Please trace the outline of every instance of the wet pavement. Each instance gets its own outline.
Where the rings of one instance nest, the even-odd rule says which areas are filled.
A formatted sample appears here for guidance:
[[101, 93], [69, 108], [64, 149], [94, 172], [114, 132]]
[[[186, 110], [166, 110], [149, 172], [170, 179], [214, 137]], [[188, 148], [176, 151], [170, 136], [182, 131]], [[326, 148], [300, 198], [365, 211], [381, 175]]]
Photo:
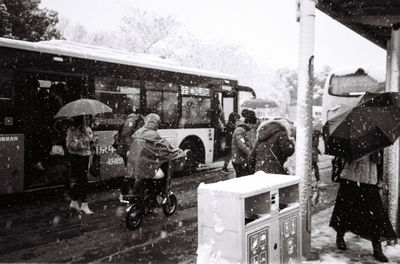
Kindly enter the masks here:
[[119, 194], [118, 189], [98, 190], [89, 195], [89, 204], [95, 215], [88, 215], [70, 214], [68, 209], [69, 201], [63, 195], [36, 200], [29, 200], [24, 204], [0, 210], [0, 262], [32, 262], [37, 263], [60, 262], [82, 262], [161, 263], [180, 263], [195, 258], [197, 243], [197, 186], [202, 182], [211, 182], [226, 179], [232, 174], [226, 174], [211, 167], [204, 171], [189, 176], [173, 178], [172, 188], [178, 199], [178, 210], [170, 217], [165, 217], [160, 209], [153, 215], [146, 216], [140, 228], [134, 231], [127, 229], [124, 221], [126, 205], [121, 205], [117, 198]]
[[[0, 262], [59, 263], [71, 262], [78, 263], [94, 262], [111, 263], [196, 263], [197, 237], [197, 186], [202, 182], [209, 183], [234, 177], [233, 169], [229, 174], [222, 173], [219, 168], [220, 164], [214, 164], [214, 166], [196, 174], [184, 177], [173, 178], [173, 190], [178, 199], [178, 210], [170, 217], [165, 217], [160, 209], [153, 215], [146, 216], [140, 228], [134, 231], [126, 229], [124, 218], [124, 211], [126, 206], [119, 203], [117, 198], [119, 193], [117, 189], [97, 190], [89, 195], [89, 203], [95, 214], [88, 216], [69, 213], [67, 196], [60, 195], [46, 199], [32, 200], [24, 204], [0, 210]], [[330, 158], [323, 158], [320, 163], [322, 184], [313, 190], [312, 204], [313, 222], [317, 223], [312, 228], [328, 227], [328, 222], [322, 222], [314, 218], [333, 206], [336, 195], [338, 184], [330, 182]], [[313, 257], [317, 259], [322, 252], [312, 249]], [[365, 262], [360, 258], [358, 263], [371, 263]]]

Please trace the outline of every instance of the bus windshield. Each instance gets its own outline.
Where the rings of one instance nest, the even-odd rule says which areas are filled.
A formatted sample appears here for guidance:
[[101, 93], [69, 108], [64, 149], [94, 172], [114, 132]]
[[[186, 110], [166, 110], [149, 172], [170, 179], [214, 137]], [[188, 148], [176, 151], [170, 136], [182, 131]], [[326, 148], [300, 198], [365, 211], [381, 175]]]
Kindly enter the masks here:
[[332, 117], [336, 115], [338, 110], [344, 105], [351, 105], [355, 103], [359, 97], [368, 92], [377, 93], [384, 92], [385, 88], [385, 84], [386, 72], [384, 68], [380, 66], [368, 66], [364, 67], [352, 67], [344, 69], [333, 69], [325, 83], [323, 95], [321, 117], [322, 124], [324, 123]]
[[384, 82], [378, 82], [372, 78], [367, 75], [358, 75], [336, 76], [332, 76], [330, 85], [329, 90], [330, 95], [343, 96], [358, 96], [366, 92], [380, 92], [384, 91], [385, 86]]

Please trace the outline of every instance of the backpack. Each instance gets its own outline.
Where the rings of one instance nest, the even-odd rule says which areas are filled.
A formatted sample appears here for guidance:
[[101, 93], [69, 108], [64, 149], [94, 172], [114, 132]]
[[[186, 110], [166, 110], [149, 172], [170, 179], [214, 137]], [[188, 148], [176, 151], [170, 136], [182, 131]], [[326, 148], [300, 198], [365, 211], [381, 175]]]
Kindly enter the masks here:
[[117, 150], [118, 148], [122, 143], [122, 137], [121, 135], [122, 129], [124, 125], [124, 123], [123, 123], [119, 126], [118, 131], [114, 136], [114, 141], [112, 145], [113, 148]]
[[[127, 122], [123, 122], [125, 123], [121, 124], [118, 130], [118, 131], [114, 136], [114, 142], [112, 145], [116, 151], [117, 154], [123, 157], [126, 156], [127, 151], [129, 150], [129, 146], [126, 145], [126, 140], [124, 141], [122, 136], [122, 132], [125, 124]], [[138, 115], [136, 120], [134, 129], [132, 130], [132, 134], [139, 128], [143, 125], [144, 121], [142, 116]]]
[[343, 158], [335, 156], [332, 161], [332, 168], [331, 181], [334, 182], [339, 182], [340, 180], [340, 175], [347, 161]]

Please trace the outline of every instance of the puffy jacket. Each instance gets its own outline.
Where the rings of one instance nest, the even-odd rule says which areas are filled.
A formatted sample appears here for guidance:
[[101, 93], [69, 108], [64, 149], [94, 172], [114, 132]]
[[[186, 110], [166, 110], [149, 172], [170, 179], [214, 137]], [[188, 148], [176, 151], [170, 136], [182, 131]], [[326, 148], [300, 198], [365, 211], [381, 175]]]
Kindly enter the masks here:
[[232, 151], [232, 163], [239, 164], [243, 164], [248, 162], [248, 158], [250, 154], [252, 146], [252, 143], [251, 136], [248, 132], [250, 131], [250, 127], [246, 124], [239, 120], [238, 119], [236, 127], [233, 133], [232, 141], [231, 145]]
[[260, 125], [257, 131], [257, 140], [255, 145], [251, 152], [249, 159], [249, 166], [255, 171], [261, 170], [267, 173], [282, 174], [287, 174], [287, 173], [283, 166], [289, 156], [293, 154], [295, 150], [294, 142], [289, 138], [289, 134], [287, 129], [281, 122], [274, 120], [273, 121], [265, 122]]
[[69, 152], [69, 153], [83, 156], [87, 156], [91, 155], [91, 149], [93, 141], [93, 133], [90, 127], [80, 127], [70, 126], [68, 129], [66, 139], [66, 146]]

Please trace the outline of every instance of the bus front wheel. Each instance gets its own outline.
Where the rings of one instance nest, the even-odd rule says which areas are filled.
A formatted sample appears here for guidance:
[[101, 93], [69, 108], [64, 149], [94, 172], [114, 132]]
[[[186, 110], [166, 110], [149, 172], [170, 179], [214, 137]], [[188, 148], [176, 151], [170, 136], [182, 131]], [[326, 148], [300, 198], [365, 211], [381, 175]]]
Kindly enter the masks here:
[[205, 161], [205, 152], [204, 147], [200, 139], [196, 138], [192, 138], [181, 143], [180, 148], [184, 150], [186, 149], [190, 150], [187, 155], [187, 159], [184, 167], [183, 172], [187, 174], [188, 173], [190, 174], [194, 172], [197, 168], [200, 163], [204, 163]]

